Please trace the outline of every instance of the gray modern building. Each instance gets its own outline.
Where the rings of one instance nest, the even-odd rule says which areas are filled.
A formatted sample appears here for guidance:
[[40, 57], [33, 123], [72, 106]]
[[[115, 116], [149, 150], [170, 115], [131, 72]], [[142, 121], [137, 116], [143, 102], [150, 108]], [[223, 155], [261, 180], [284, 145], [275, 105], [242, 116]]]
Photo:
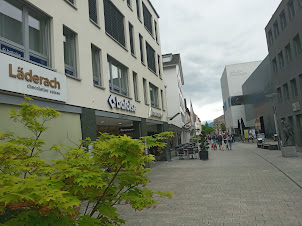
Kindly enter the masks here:
[[261, 133], [263, 133], [268, 137], [272, 137], [276, 133], [274, 117], [273, 105], [275, 89], [274, 88], [269, 57], [267, 56], [251, 75], [242, 86], [242, 88], [244, 99], [244, 104], [246, 116], [247, 124], [254, 128]]
[[283, 0], [278, 7], [265, 29], [266, 32], [270, 63], [273, 74], [273, 78], [275, 89], [275, 93], [278, 98], [278, 102], [276, 104], [278, 123], [281, 131], [282, 131], [281, 120], [285, 120], [293, 129], [295, 136], [295, 143], [300, 146], [302, 145], [302, 113], [301, 109], [302, 93], [302, 48], [301, 44], [302, 38], [302, 0]]

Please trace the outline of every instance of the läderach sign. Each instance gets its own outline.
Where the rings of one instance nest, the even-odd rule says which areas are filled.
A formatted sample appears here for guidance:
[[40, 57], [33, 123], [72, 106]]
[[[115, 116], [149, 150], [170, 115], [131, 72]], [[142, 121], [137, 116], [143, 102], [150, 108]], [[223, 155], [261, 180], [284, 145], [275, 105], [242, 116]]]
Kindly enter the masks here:
[[44, 68], [10, 56], [0, 53], [0, 63], [1, 77], [0, 89], [8, 91], [40, 97], [54, 100], [66, 102], [67, 101], [66, 80], [66, 76]]

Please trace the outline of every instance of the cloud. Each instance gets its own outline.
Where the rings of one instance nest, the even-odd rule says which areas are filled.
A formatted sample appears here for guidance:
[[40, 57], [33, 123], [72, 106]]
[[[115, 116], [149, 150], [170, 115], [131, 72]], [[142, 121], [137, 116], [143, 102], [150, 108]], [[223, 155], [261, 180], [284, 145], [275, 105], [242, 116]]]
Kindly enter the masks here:
[[159, 24], [162, 49], [162, 53], [180, 53], [182, 62], [185, 84], [183, 88], [184, 94], [187, 99], [191, 99], [196, 113], [202, 121], [216, 118], [223, 114], [222, 106], [223, 106], [221, 93], [220, 78], [226, 65], [245, 62], [260, 60], [264, 59], [267, 54], [266, 38], [264, 29], [281, 0], [231, 0], [227, 1], [215, 0], [205, 0], [201, 1], [195, 0], [150, 0], [160, 16]]

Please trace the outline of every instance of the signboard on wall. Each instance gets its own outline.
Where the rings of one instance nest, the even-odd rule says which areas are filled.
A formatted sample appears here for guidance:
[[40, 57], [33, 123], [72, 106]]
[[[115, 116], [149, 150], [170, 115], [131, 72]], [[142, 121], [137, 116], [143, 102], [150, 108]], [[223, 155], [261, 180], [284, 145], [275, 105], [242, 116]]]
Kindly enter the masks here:
[[0, 90], [10, 91], [12, 92], [34, 96], [59, 101], [66, 102], [67, 100], [66, 80], [66, 76], [27, 62], [4, 54], [0, 52], [0, 80], [1, 78], [0, 86]]
[[149, 113], [149, 117], [151, 117], [162, 118], [163, 116], [163, 114], [162, 113], [158, 113], [152, 110], [154, 109], [150, 108]]

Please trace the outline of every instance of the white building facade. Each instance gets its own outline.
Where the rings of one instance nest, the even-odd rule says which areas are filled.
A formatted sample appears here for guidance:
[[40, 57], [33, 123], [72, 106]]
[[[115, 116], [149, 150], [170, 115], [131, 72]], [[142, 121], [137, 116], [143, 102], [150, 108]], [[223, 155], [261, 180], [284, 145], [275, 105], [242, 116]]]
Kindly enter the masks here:
[[226, 128], [227, 132], [232, 133], [238, 132], [238, 119], [241, 123], [242, 118], [247, 128], [249, 126], [246, 122], [245, 110], [243, 101], [243, 97], [242, 84], [246, 81], [259, 65], [262, 61], [254, 61], [256, 62], [241, 63], [239, 64], [227, 65], [224, 70], [222, 76], [220, 80], [222, 93], [224, 113], [225, 119]]
[[167, 104], [168, 116], [168, 120], [170, 125], [174, 125], [171, 127], [175, 132], [176, 146], [183, 143], [189, 142], [190, 138], [190, 131], [184, 126], [187, 122], [185, 103], [182, 88], [184, 84], [184, 79], [181, 62], [180, 54], [166, 54], [162, 56], [163, 62], [163, 74], [166, 87]]
[[62, 112], [63, 122], [56, 125], [56, 130], [63, 131], [62, 136], [77, 140], [88, 137], [96, 138], [98, 132], [106, 132], [118, 135], [125, 134], [136, 137], [162, 132], [167, 124], [166, 97], [165, 85], [162, 77], [163, 69], [162, 65], [158, 15], [149, 0], [54, 0], [50, 1], [32, 0], [0, 0], [0, 68], [1, 72], [0, 99], [0, 131], [10, 126], [7, 111], [23, 101], [23, 94], [33, 97], [38, 105], [52, 107]]

